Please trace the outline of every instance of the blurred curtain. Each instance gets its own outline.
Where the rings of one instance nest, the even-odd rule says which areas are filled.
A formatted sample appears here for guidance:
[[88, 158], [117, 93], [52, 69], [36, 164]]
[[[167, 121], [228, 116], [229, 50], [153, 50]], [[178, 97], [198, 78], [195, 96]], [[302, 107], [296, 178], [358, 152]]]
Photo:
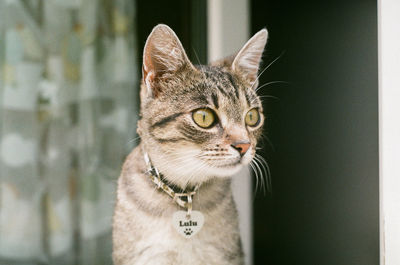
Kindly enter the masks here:
[[136, 93], [138, 84], [136, 50], [134, 35], [134, 0], [1, 0], [0, 5], [0, 216], [0, 264], [111, 264], [111, 243], [110, 234], [116, 182], [123, 159], [134, 143], [135, 128], [137, 113], [137, 102]]

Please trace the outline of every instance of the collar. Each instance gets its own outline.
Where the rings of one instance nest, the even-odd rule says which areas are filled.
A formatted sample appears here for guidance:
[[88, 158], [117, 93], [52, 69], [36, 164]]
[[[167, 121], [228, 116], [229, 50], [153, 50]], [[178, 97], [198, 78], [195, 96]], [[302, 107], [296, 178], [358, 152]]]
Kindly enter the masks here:
[[[180, 188], [176, 186], [170, 186], [162, 179], [164, 179], [162, 175], [157, 168], [153, 166], [149, 157], [145, 151], [144, 153], [144, 158], [147, 168], [146, 174], [158, 188], [162, 190], [167, 194], [181, 207], [186, 208], [189, 215], [192, 209], [192, 198], [196, 193], [200, 185], [196, 185], [192, 191], [186, 192]], [[185, 198], [186, 200], [182, 199]]]

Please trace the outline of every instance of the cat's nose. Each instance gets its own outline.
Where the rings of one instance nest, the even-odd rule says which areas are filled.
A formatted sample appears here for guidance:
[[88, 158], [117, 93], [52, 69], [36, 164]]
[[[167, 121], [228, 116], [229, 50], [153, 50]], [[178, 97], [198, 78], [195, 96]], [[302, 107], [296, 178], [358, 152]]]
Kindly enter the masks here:
[[248, 142], [236, 142], [238, 143], [233, 143], [231, 146], [239, 152], [242, 157], [245, 153], [246, 153], [250, 146], [250, 143]]

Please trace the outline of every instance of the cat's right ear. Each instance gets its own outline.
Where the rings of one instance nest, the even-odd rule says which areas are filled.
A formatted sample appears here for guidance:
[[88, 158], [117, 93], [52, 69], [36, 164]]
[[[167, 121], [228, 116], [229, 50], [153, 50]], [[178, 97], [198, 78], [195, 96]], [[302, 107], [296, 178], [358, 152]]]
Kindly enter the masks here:
[[268, 37], [268, 33], [266, 29], [262, 29], [253, 36], [244, 46], [238, 53], [235, 58], [232, 64], [232, 68], [234, 71], [238, 71], [244, 74], [256, 88], [258, 84], [258, 74], [259, 68], [261, 61], [262, 56]]
[[191, 63], [188, 58], [181, 43], [173, 30], [166, 25], [160, 24], [153, 29], [146, 42], [144, 49], [142, 73], [143, 81], [147, 88], [147, 94], [156, 97], [160, 93], [159, 88], [156, 83], [157, 79], [163, 76], [164, 74], [173, 73], [185, 67], [195, 69], [195, 68]]
[[247, 42], [240, 51], [235, 54], [222, 59], [211, 63], [211, 65], [226, 67], [238, 72], [242, 74], [253, 84], [252, 87], [256, 88], [258, 84], [257, 76], [262, 57], [263, 52], [268, 38], [268, 33], [266, 29], [263, 29], [258, 32], [251, 38]]

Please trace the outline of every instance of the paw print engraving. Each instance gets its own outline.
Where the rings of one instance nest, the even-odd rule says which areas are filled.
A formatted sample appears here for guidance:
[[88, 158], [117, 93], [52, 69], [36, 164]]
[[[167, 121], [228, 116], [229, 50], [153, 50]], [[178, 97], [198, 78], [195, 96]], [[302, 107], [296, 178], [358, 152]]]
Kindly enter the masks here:
[[190, 228], [185, 228], [184, 233], [186, 235], [191, 235], [193, 232], [194, 231]]

